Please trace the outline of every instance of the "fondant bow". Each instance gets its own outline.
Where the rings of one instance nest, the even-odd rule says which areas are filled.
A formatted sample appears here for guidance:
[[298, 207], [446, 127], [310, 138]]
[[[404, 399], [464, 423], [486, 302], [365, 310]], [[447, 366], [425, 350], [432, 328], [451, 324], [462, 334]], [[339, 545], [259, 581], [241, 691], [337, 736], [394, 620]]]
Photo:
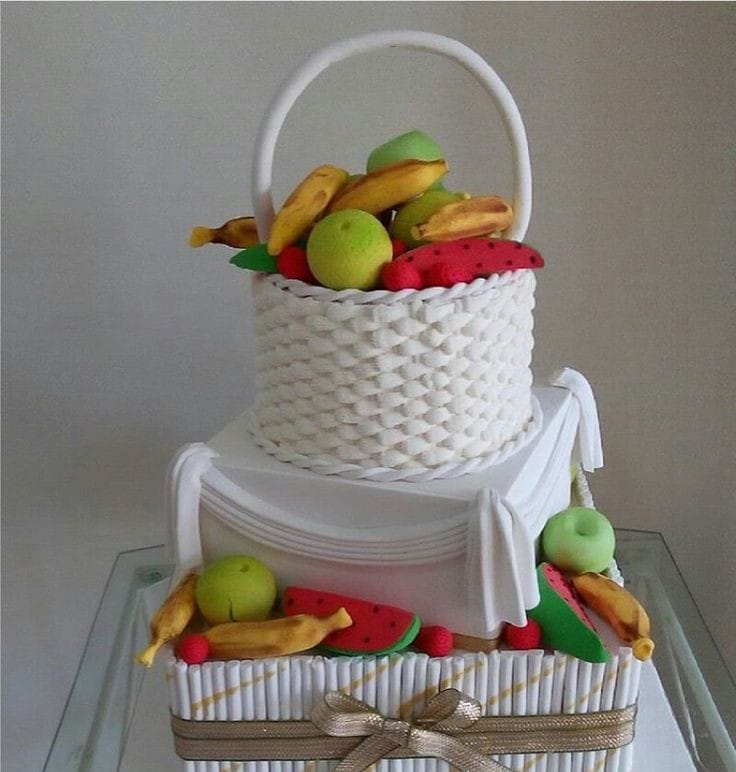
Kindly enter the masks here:
[[335, 772], [361, 772], [393, 750], [404, 748], [419, 756], [440, 758], [459, 769], [475, 772], [509, 772], [508, 768], [479, 753], [448, 732], [465, 729], [475, 723], [482, 716], [480, 703], [455, 689], [447, 689], [436, 694], [425, 706], [413, 723], [384, 717], [367, 704], [341, 692], [331, 692], [325, 695], [324, 700], [316, 705], [311, 716], [311, 721], [329, 736], [367, 737], [341, 761]]

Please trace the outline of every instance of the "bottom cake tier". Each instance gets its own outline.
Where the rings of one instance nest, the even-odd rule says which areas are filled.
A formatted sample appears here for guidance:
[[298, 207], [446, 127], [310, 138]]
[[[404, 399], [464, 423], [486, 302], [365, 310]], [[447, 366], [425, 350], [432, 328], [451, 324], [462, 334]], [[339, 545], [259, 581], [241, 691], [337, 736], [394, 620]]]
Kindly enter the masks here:
[[[465, 617], [452, 627], [456, 648], [449, 656], [433, 657], [421, 652], [324, 656], [319, 652], [255, 659], [212, 660], [193, 665], [171, 656], [166, 671], [175, 748], [187, 772], [358, 772], [365, 769], [399, 772], [431, 772], [457, 769], [472, 772], [631, 772], [641, 662], [602, 619], [590, 614], [604, 651], [590, 662], [550, 648], [521, 651], [497, 648], [499, 636], [477, 635], [474, 605], [465, 602], [469, 588], [483, 586], [505, 596], [516, 591], [506, 582], [520, 557], [507, 542], [505, 553], [489, 551], [488, 571], [477, 576], [454, 570], [459, 589], [450, 591], [441, 561], [424, 559], [431, 579], [418, 585], [407, 571], [399, 576], [396, 556], [389, 565], [381, 549], [400, 556], [391, 528], [384, 534], [375, 519], [380, 512], [410, 512], [406, 498], [429, 519], [418, 524], [432, 533], [459, 518], [479, 489], [495, 491], [537, 542], [547, 519], [568, 506], [595, 507], [582, 466], [570, 481], [570, 464], [582, 459], [584, 468], [601, 466], [597, 417], [590, 389], [580, 375], [567, 370], [566, 383], [585, 387], [571, 394], [566, 386], [537, 390], [546, 422], [538, 436], [513, 458], [483, 477], [431, 482], [404, 492], [402, 483], [384, 484], [326, 480], [306, 471], [261, 466], [279, 463], [248, 447], [235, 430], [222, 432], [210, 445], [186, 447], [171, 466], [169, 510], [179, 578], [207, 562], [233, 553], [253, 555], [276, 568], [283, 585], [310, 586], [418, 610], [423, 623], [444, 623], [458, 603]], [[303, 553], [323, 536], [335, 551], [339, 545], [344, 574], [334, 578], [332, 551], [297, 555], [293, 543], [298, 535]], [[323, 514], [332, 507], [352, 514], [358, 525], [371, 524], [369, 540], [355, 525], [348, 535]], [[458, 566], [473, 566], [473, 534], [469, 529], [457, 556]], [[365, 576], [366, 553], [380, 541], [375, 582]], [[361, 494], [369, 495], [375, 506], [373, 521], [362, 516]], [[395, 507], [375, 505], [380, 496], [405, 496]], [[624, 584], [614, 560], [605, 573], [619, 585]], [[401, 597], [375, 597], [387, 587], [400, 588]], [[279, 537], [278, 550], [265, 541]], [[401, 549], [415, 548], [405, 538]]]
[[[561, 653], [497, 651], [432, 658], [422, 654], [406, 653], [375, 657], [298, 656], [189, 665], [172, 657], [167, 667], [175, 748], [188, 772], [288, 772], [342, 769], [369, 769], [411, 772], [458, 769], [474, 770], [625, 771], [632, 769], [632, 744], [641, 665], [628, 647], [619, 647], [606, 663], [589, 663]], [[344, 702], [343, 694], [363, 703]], [[483, 754], [483, 762], [471, 754]]]

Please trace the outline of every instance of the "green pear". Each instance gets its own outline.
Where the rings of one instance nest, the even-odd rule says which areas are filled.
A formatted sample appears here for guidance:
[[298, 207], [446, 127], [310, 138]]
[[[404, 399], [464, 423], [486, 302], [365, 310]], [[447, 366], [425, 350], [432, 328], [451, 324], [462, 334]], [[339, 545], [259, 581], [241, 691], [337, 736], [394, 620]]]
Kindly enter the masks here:
[[[377, 147], [369, 154], [366, 166], [367, 172], [371, 172], [381, 167], [407, 159], [416, 159], [426, 161], [431, 161], [444, 158], [443, 152], [434, 140], [426, 134], [418, 130], [412, 130], [396, 137]], [[444, 189], [441, 178], [432, 185], [431, 189]]]
[[401, 207], [396, 214], [390, 228], [390, 233], [392, 237], [401, 241], [408, 249], [413, 249], [428, 242], [414, 238], [411, 233], [412, 227], [426, 222], [432, 214], [445, 205], [468, 198], [468, 193], [454, 193], [444, 190], [434, 190], [430, 189], [424, 193]]

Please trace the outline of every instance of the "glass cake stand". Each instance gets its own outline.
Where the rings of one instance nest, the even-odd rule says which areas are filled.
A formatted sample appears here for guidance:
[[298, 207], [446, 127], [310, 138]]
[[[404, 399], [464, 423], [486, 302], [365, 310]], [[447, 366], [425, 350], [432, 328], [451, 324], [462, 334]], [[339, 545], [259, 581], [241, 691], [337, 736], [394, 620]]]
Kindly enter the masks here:
[[[133, 656], [148, 640], [148, 620], [166, 596], [173, 568], [160, 545], [119, 553], [113, 565], [82, 658], [44, 769], [49, 772], [111, 771], [139, 772], [177, 770], [182, 766], [175, 754], [168, 720], [166, 687], [163, 671], [164, 654], [150, 671], [133, 664]], [[653, 532], [617, 530], [617, 560], [628, 586], [651, 615], [656, 667], [643, 670], [638, 727], [634, 753], [635, 770], [691, 770], [736, 771], [736, 687], [714, 643], [661, 535]]]

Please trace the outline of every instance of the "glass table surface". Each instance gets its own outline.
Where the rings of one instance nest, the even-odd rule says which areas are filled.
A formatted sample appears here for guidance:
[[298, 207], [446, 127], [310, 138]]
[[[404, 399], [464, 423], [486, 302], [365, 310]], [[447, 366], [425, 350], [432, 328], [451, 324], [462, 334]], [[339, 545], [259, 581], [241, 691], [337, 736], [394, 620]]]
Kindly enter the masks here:
[[[149, 639], [148, 621], [166, 596], [174, 566], [167, 561], [165, 547], [157, 546], [119, 553], [113, 565], [82, 658], [44, 769], [49, 772], [128, 770], [132, 772], [175, 770], [182, 766], [174, 753], [166, 709], [167, 699], [162, 653], [151, 671], [133, 663], [133, 656]], [[657, 648], [654, 657], [656, 668], [677, 732], [690, 769], [736, 772], [736, 687], [660, 533], [618, 529], [616, 559], [630, 589], [648, 611]], [[635, 767], [638, 752], [635, 740]]]

